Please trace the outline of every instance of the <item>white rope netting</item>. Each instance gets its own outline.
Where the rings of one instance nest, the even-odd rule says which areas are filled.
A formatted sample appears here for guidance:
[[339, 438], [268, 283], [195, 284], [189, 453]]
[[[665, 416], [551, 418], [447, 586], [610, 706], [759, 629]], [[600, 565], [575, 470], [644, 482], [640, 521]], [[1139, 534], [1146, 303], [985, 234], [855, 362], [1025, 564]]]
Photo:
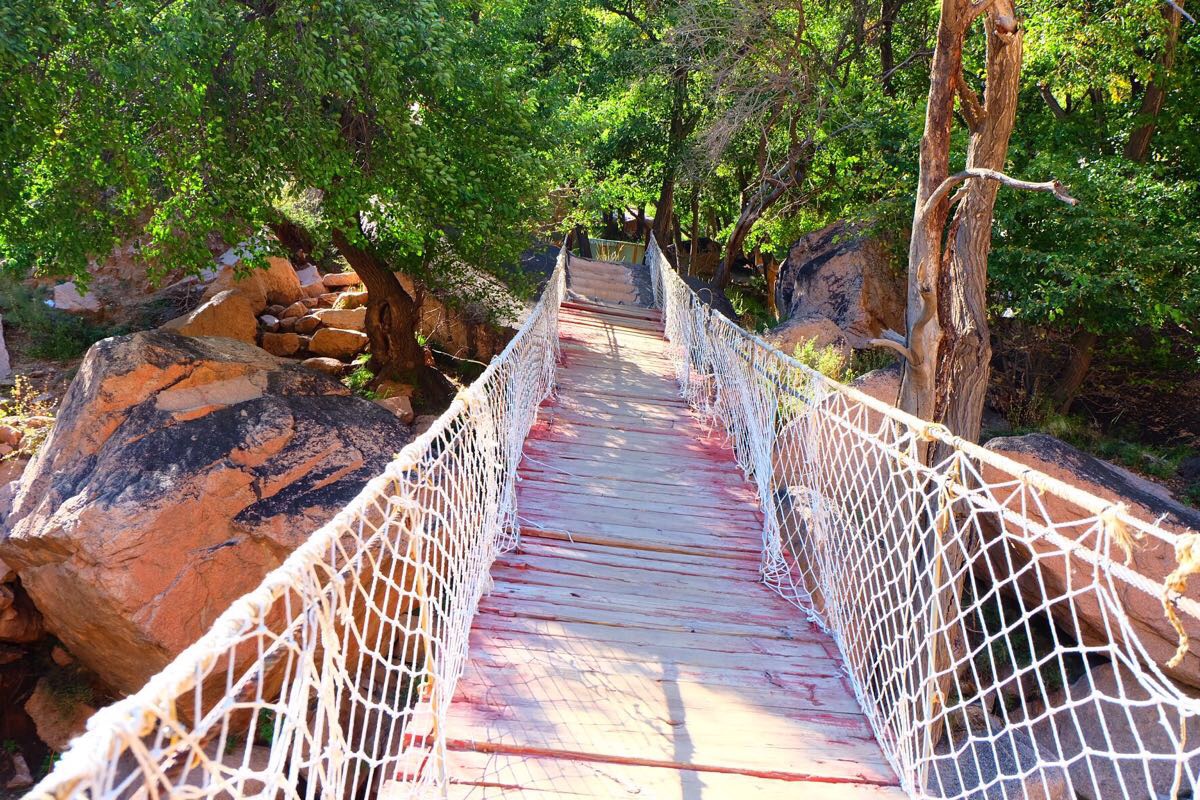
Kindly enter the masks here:
[[[1200, 537], [1133, 517], [1123, 508], [965, 441], [811, 370], [705, 306], [678, 276], [652, 240], [647, 255], [657, 304], [663, 311], [672, 359], [686, 399], [727, 431], [746, 477], [755, 484], [764, 515], [762, 577], [834, 636], [865, 714], [905, 790], [916, 798], [1192, 798], [1200, 771], [1200, 703], [1167, 676], [1185, 671], [1199, 684], [1200, 605], [1185, 583], [1200, 558]], [[1180, 632], [1180, 660], [1173, 659], [1174, 641], [1149, 645], [1148, 627]], [[927, 444], [936, 444], [938, 463], [926, 467], [918, 456]], [[1152, 558], [1165, 553], [1167, 568]]]
[[480, 598], [490, 586], [489, 569], [499, 553], [516, 544], [515, 478], [523, 444], [540, 404], [552, 390], [558, 351], [558, 309], [564, 290], [565, 248], [540, 300], [510, 344], [427, 431], [406, 446], [386, 470], [251, 592], [231, 605], [206, 634], [135, 694], [99, 711], [30, 798], [345, 798], [373, 796], [387, 783], [390, 797], [440, 796], [447, 781], [442, 723], [465, 663], [469, 630]]

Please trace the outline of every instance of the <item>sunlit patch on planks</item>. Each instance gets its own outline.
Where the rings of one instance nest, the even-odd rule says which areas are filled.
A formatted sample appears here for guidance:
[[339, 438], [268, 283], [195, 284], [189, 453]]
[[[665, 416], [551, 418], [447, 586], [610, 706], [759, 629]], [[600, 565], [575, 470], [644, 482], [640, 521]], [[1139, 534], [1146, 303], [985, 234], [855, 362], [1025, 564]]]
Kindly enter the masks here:
[[624, 797], [655, 798], [903, 798], [848, 685], [833, 643], [789, 605], [758, 582], [761, 523], [751, 488], [745, 483], [723, 438], [702, 424], [678, 396], [656, 311], [566, 303], [561, 312], [563, 354], [558, 397], [545, 405], [526, 445], [519, 489], [523, 544], [494, 565], [495, 589], [485, 597], [471, 633], [470, 658], [447, 719], [452, 798]]

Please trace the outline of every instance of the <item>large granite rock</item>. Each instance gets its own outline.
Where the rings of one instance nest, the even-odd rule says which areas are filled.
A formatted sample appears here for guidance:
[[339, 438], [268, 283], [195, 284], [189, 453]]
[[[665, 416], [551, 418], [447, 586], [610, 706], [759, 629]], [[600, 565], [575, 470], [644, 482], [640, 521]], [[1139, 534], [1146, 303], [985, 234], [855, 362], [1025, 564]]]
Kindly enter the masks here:
[[845, 335], [851, 347], [858, 349], [866, 348], [870, 339], [877, 338], [885, 328], [903, 332], [906, 295], [904, 278], [885, 242], [877, 238], [864, 235], [849, 223], [839, 222], [803, 237], [792, 246], [786, 259], [779, 268], [775, 291], [776, 307], [784, 321], [823, 317], [833, 322]]
[[930, 797], [969, 800], [1075, 800], [1068, 785], [1067, 774], [1062, 768], [1050, 765], [1034, 737], [1021, 727], [1006, 728], [1002, 720], [986, 715], [979, 707], [968, 707], [965, 711], [955, 714], [950, 728], [935, 748], [933, 764], [929, 774], [927, 792]]
[[[1200, 687], [1200, 623], [1185, 614], [1180, 615], [1190, 638], [1189, 652], [1178, 666], [1169, 669], [1165, 664], [1174, 654], [1180, 639], [1164, 612], [1161, 598], [1113, 579], [1114, 592], [1079, 591], [1095, 581], [1093, 566], [1081, 558], [1064, 558], [1057, 547], [1036, 536], [1027, 536], [1010, 522], [1008, 552], [1019, 575], [1018, 586], [1031, 608], [1046, 604], [1060, 626], [1070, 632], [1078, 631], [1086, 645], [1105, 645], [1113, 640], [1130, 646], [1111, 609], [1116, 602], [1130, 618], [1133, 632], [1156, 664], [1175, 680]], [[992, 439], [985, 447], [1106, 500], [1125, 504], [1131, 515], [1177, 533], [1200, 532], [1200, 512], [1173, 500], [1156, 485], [1045, 434], [1030, 435]], [[1077, 506], [1046, 491], [1025, 503], [1026, 512], [1034, 521], [1120, 562], [1126, 557], [1120, 547], [1108, 541], [1101, 525], [1081, 522], [1092, 515]], [[1172, 544], [1147, 536], [1132, 540], [1130, 567], [1159, 585], [1178, 565]], [[1019, 485], [993, 489], [999, 500], [1020, 509], [1022, 498], [1008, 498], [1020, 489]], [[1013, 481], [1010, 475], [984, 465], [983, 479], [992, 485]], [[1200, 580], [1194, 579], [1188, 584], [1187, 597], [1200, 602]], [[997, 547], [992, 547], [997, 567], [1007, 569]], [[993, 539], [1000, 534], [999, 528], [991, 527]]]
[[[1189, 715], [1184, 722], [1186, 740], [1181, 739], [1180, 714], [1171, 702], [1156, 702], [1130, 669], [1111, 663], [1096, 666], [1056, 697], [1050, 699], [1048, 712], [1034, 723], [1033, 730], [1040, 747], [1067, 764], [1073, 788], [1079, 800], [1106, 800], [1110, 798], [1137, 798], [1146, 800], [1169, 797], [1181, 753], [1195, 753], [1200, 736], [1200, 717]], [[1200, 776], [1200, 756], [1194, 755], [1186, 761], [1192, 776]], [[1185, 769], [1181, 782], [1184, 790], [1192, 789], [1192, 780]]]
[[249, 295], [230, 288], [213, 295], [200, 306], [188, 314], [167, 322], [162, 328], [188, 336], [203, 337], [221, 337], [230, 338], [253, 344], [257, 334], [256, 302]]
[[208, 300], [224, 291], [233, 290], [244, 295], [254, 307], [255, 314], [261, 313], [269, 304], [287, 305], [300, 299], [303, 295], [300, 278], [288, 259], [276, 257], [267, 258], [265, 267], [249, 269], [241, 265], [238, 251], [230, 250], [221, 257], [219, 269], [203, 295], [203, 300]]
[[131, 692], [207, 629], [230, 602], [248, 590], [355, 495], [409, 439], [408, 428], [382, 407], [354, 397], [333, 379], [240, 342], [219, 338], [190, 338], [159, 330], [101, 341], [89, 351], [65, 397], [53, 432], [25, 474], [0, 540], [0, 558], [15, 568], [50, 629], [85, 666], [118, 691]]

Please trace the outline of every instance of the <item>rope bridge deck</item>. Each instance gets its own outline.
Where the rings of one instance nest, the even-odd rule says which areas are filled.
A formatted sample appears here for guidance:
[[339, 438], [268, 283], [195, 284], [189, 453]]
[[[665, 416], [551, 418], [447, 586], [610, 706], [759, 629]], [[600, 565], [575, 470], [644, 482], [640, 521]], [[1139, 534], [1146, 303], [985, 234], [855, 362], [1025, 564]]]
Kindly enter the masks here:
[[350, 800], [361, 798], [541, 797], [768, 798], [896, 795], [953, 800], [1090, 800], [1193, 797], [1200, 778], [1200, 699], [1173, 679], [1200, 676], [1200, 535], [1053, 479], [816, 373], [704, 305], [671, 268], [652, 238], [646, 256], [657, 313], [632, 306], [644, 286], [601, 262], [578, 262], [578, 288], [616, 306], [567, 301], [565, 249], [539, 301], [509, 345], [388, 468], [138, 692], [98, 712], [30, 798]]
[[560, 312], [562, 351], [557, 397], [544, 404], [526, 444], [517, 498], [523, 538], [492, 570], [495, 586], [482, 605], [470, 637], [470, 662], [451, 707], [446, 728], [453, 798], [633, 796], [665, 798], [904, 797], [848, 685], [833, 641], [760, 581], [761, 520], [752, 486], [746, 482], [723, 435], [713, 432], [680, 399], [658, 314], [574, 304]]

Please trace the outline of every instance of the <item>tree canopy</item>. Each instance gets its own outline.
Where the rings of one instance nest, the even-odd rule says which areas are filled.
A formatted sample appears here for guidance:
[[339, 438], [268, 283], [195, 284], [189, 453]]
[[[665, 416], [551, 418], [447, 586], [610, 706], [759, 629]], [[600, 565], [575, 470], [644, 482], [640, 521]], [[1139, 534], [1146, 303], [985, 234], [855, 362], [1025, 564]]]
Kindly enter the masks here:
[[[384, 271], [444, 282], [441, 245], [483, 269], [498, 270], [545, 224], [600, 226], [601, 215], [643, 212], [662, 242], [684, 253], [710, 239], [722, 254], [713, 281], [725, 286], [736, 263], [782, 257], [799, 235], [839, 219], [870, 220], [904, 241], [911, 222], [939, 7], [924, 3], [689, 0], [417, 0], [401, 5], [355, 0], [334, 4], [271, 0], [129, 0], [112, 3], [17, 0], [0, 8], [0, 258], [8, 270], [86, 276], [87, 262], [133, 236], [142, 237], [148, 270], [200, 269], [209, 263], [211, 241], [240, 242], [277, 223], [295, 196], [316, 193], [321, 211], [309, 221], [362, 271], [379, 273], [372, 287], [374, 326], [406, 329], [399, 339], [372, 338], [373, 349], [400, 368], [415, 369], [410, 310]], [[1044, 196], [1000, 192], [988, 271], [989, 312], [1095, 343], [1151, 334], [1192, 337], [1200, 305], [1200, 119], [1200, 38], [1190, 18], [1158, 0], [1026, 1], [1014, 10], [1024, 39], [1016, 118], [1005, 166], [1011, 176], [1066, 182], [1081, 203], [1067, 210]], [[962, 63], [964, 98], [983, 95], [986, 67], [984, 36], [967, 38]], [[962, 166], [969, 132], [960, 125], [951, 136], [956, 169]], [[970, 114], [960, 99], [953, 114]]]

